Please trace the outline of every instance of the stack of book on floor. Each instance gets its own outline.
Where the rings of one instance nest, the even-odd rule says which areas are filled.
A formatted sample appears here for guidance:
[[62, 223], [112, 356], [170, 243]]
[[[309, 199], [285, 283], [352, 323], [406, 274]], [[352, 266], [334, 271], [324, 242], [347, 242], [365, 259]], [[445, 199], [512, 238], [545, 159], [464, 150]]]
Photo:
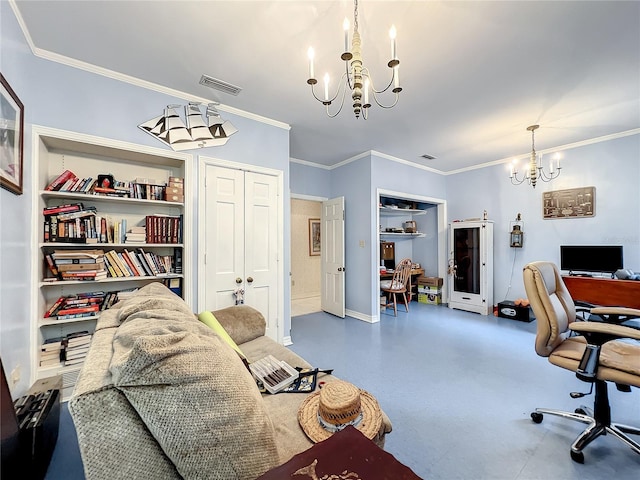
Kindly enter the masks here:
[[64, 296], [59, 297], [48, 309], [44, 314], [44, 318], [63, 320], [75, 318], [82, 318], [95, 316], [101, 310], [105, 300], [106, 294], [101, 290], [96, 292], [88, 292]]
[[65, 366], [77, 365], [83, 363], [90, 346], [92, 335], [87, 331], [79, 331], [67, 335], [62, 341], [62, 351], [61, 356]]
[[93, 281], [103, 279], [107, 277], [107, 271], [105, 267], [103, 250], [56, 250], [51, 256], [58, 272], [59, 278], [63, 280], [74, 280]]
[[39, 366], [44, 368], [61, 366], [62, 364], [61, 354], [62, 350], [62, 341], [64, 337], [56, 337], [45, 340], [43, 344], [41, 345], [39, 355]]

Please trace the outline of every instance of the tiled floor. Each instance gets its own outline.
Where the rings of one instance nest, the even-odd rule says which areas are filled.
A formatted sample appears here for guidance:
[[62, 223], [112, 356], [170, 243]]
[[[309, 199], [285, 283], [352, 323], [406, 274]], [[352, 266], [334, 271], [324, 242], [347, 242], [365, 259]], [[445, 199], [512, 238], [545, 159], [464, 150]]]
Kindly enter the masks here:
[[294, 300], [292, 300], [291, 305], [291, 317], [297, 316], [304, 315], [321, 311], [321, 307], [320, 296], [316, 296], [312, 297], [308, 297]]

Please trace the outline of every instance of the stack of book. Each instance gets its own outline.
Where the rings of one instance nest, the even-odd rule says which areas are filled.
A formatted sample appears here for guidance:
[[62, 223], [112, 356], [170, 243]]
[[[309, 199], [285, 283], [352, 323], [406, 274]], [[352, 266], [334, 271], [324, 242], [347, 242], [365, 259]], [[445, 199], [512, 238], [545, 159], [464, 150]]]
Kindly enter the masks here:
[[82, 318], [95, 316], [102, 309], [106, 296], [105, 292], [99, 291], [97, 292], [89, 292], [59, 297], [49, 308], [44, 314], [44, 318], [63, 320], [75, 318]]
[[84, 362], [87, 353], [89, 349], [92, 336], [88, 331], [81, 331], [68, 334], [62, 341], [62, 352], [61, 356], [65, 366], [75, 365]]
[[61, 357], [62, 347], [62, 341], [65, 337], [56, 337], [45, 340], [43, 344], [41, 345], [39, 353], [39, 367], [51, 367], [60, 366], [62, 361]]
[[134, 226], [129, 229], [126, 234], [125, 243], [146, 243], [146, 226]]
[[107, 277], [107, 271], [105, 267], [103, 250], [57, 250], [50, 256], [55, 268], [58, 272], [58, 277], [63, 280], [93, 281], [103, 279]]

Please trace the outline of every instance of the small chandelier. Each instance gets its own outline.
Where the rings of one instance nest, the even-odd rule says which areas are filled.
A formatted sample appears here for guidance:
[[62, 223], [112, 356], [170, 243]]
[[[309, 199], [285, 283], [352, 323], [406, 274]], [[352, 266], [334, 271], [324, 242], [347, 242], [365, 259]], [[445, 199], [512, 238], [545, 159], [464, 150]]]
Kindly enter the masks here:
[[139, 125], [139, 128], [161, 141], [176, 151], [224, 145], [230, 136], [238, 131], [229, 121], [224, 121], [215, 107], [217, 103], [208, 103], [204, 116], [198, 102], [190, 102], [184, 108], [185, 122], [180, 116], [177, 109], [182, 108], [182, 105], [168, 105], [163, 114]]
[[[396, 28], [392, 26], [389, 33], [391, 41], [391, 59], [387, 65], [392, 71], [391, 81], [383, 90], [376, 90], [368, 68], [363, 65], [361, 53], [361, 41], [358, 29], [358, 1], [354, 0], [354, 23], [353, 36], [351, 42], [351, 47], [349, 51], [349, 21], [345, 18], [343, 25], [344, 33], [344, 51], [341, 55], [341, 59], [345, 62], [345, 69], [337, 88], [334, 96], [330, 98], [329, 93], [330, 76], [327, 72], [324, 77], [324, 98], [319, 98], [316, 94], [314, 87], [318, 82], [314, 75], [314, 51], [311, 46], [308, 51], [309, 63], [309, 76], [307, 83], [311, 86], [311, 90], [314, 97], [325, 106], [327, 115], [332, 118], [338, 115], [343, 108], [347, 89], [351, 91], [351, 95], [353, 102], [353, 110], [356, 118], [362, 117], [366, 120], [368, 116], [368, 110], [371, 106], [370, 97], [382, 108], [392, 108], [398, 103], [399, 94], [402, 90], [399, 84], [399, 63], [396, 50]], [[395, 101], [389, 105], [384, 105], [378, 100], [378, 96], [390, 90], [395, 94]], [[341, 95], [340, 106], [334, 114], [330, 113], [329, 106]]]
[[[525, 171], [522, 180], [518, 178], [518, 171], [515, 161], [511, 164], [509, 177], [514, 185], [523, 184], [526, 180], [534, 189], [538, 179], [543, 181], [548, 182], [560, 175], [562, 167], [560, 165], [560, 155], [556, 153], [549, 163], [549, 173], [545, 172], [542, 165], [542, 154], [537, 158], [535, 148], [534, 133], [539, 127], [539, 125], [532, 125], [526, 128], [532, 135], [532, 150], [530, 155], [530, 159], [528, 167]], [[557, 163], [554, 170], [554, 158]]]

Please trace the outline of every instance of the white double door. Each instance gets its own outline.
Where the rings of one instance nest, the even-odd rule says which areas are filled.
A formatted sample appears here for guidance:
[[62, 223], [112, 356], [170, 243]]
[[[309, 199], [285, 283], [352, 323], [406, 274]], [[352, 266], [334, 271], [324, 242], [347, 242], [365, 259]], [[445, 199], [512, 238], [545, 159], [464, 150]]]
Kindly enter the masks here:
[[266, 334], [277, 341], [282, 342], [282, 308], [279, 304], [280, 291], [279, 284], [279, 263], [281, 244], [279, 238], [281, 213], [280, 182], [279, 176], [204, 163], [203, 195], [204, 201], [200, 205], [203, 210], [202, 221], [199, 227], [204, 233], [200, 250], [204, 250], [204, 264], [200, 270], [199, 304], [204, 299], [204, 306], [201, 310], [215, 310], [235, 305], [241, 297], [244, 304], [252, 306], [262, 313], [267, 322]]

